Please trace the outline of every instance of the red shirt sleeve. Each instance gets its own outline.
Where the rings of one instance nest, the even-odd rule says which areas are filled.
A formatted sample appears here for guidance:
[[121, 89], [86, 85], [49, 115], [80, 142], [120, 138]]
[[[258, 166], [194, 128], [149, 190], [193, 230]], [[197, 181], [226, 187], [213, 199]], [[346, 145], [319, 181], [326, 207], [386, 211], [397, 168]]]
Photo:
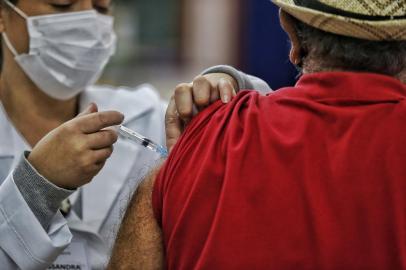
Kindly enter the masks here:
[[[169, 269], [178, 269], [178, 263], [188, 265], [190, 261], [197, 261], [204, 246], [215, 218], [219, 200], [223, 195], [223, 185], [225, 181], [229, 157], [243, 154], [246, 143], [241, 138], [249, 138], [253, 129], [251, 123], [256, 126], [257, 122], [252, 120], [258, 113], [255, 104], [258, 100], [259, 94], [252, 91], [239, 94], [231, 103], [224, 105], [219, 101], [200, 113], [189, 125], [168, 158], [158, 175], [155, 183], [152, 197], [154, 214], [163, 232], [167, 261]], [[178, 256], [178, 251], [182, 253], [181, 257]]]
[[[194, 169], [192, 164], [183, 164], [187, 160], [186, 156], [198, 155], [202, 155], [199, 150], [203, 147], [206, 140], [201, 141], [203, 136], [216, 136], [211, 134], [210, 133], [210, 127], [209, 123], [215, 113], [220, 114], [225, 109], [223, 104], [219, 101], [197, 115], [188, 126], [179, 140], [173, 149], [170, 155], [164, 164], [156, 178], [152, 196], [153, 207], [154, 213], [159, 225], [162, 227], [162, 215], [164, 199], [167, 188], [171, 181], [174, 171], [178, 166], [182, 166], [186, 170]], [[216, 135], [217, 139], [218, 135]]]
[[[175, 183], [183, 182], [189, 179], [173, 179], [178, 177], [179, 167], [185, 172], [191, 172], [197, 170], [202, 163], [198, 161], [211, 159], [211, 171], [220, 173], [222, 170], [220, 165], [225, 153], [225, 144], [228, 140], [226, 131], [231, 127], [233, 129], [231, 141], [238, 141], [244, 130], [244, 126], [245, 118], [250, 118], [243, 112], [249, 107], [247, 103], [257, 102], [259, 95], [256, 91], [242, 91], [232, 102], [226, 105], [219, 101], [212, 105], [195, 117], [186, 129], [158, 174], [154, 187], [152, 200], [154, 213], [158, 222], [162, 227], [163, 209], [165, 202], [165, 198], [168, 193], [168, 187]], [[230, 125], [230, 118], [233, 118], [235, 125]], [[250, 111], [251, 115], [256, 112]], [[236, 117], [239, 121], [235, 121]]]

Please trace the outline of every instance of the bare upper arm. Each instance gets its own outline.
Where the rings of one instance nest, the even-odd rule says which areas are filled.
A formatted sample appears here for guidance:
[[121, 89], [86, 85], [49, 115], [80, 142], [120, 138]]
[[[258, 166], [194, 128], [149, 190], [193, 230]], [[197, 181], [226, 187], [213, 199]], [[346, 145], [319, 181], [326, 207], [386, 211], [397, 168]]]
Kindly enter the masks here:
[[163, 248], [161, 230], [158, 225], [154, 216], [152, 205], [152, 194], [154, 183], [159, 170], [155, 170], [142, 182], [135, 193], [129, 206], [120, 229], [109, 265], [108, 269], [112, 269], [116, 270], [123, 269], [163, 269], [164, 263]]

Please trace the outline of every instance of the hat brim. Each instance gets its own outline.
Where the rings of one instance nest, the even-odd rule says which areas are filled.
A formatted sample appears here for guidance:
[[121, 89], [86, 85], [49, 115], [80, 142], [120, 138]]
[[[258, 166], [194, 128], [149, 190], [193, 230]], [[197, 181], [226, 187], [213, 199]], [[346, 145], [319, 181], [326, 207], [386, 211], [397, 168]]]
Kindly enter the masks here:
[[311, 26], [324, 31], [340, 35], [363, 39], [376, 41], [391, 40], [406, 40], [406, 19], [398, 19], [379, 21], [373, 21], [363, 20], [345, 17], [339, 15], [331, 14], [296, 5], [293, 0], [271, 0], [283, 10], [299, 20]]

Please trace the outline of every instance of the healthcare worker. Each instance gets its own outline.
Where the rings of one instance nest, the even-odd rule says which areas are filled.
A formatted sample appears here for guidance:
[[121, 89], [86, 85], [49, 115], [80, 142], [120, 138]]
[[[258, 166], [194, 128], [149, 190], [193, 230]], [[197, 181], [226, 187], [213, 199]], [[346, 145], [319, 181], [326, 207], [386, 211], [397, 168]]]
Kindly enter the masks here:
[[[151, 86], [143, 85], [135, 89], [94, 86], [104, 67], [115, 51], [116, 37], [113, 30], [113, 20], [110, 14], [111, 0], [1, 0], [0, 30], [2, 34], [3, 61], [0, 84], [0, 269], [103, 269], [107, 262], [112, 244], [128, 200], [142, 176], [158, 158], [156, 154], [128, 141], [119, 139], [112, 150], [112, 145], [117, 139], [117, 132], [107, 128], [121, 123], [158, 142], [165, 143], [164, 119], [165, 104]], [[232, 83], [237, 88], [254, 88], [267, 90], [268, 86], [262, 81], [226, 66], [219, 66], [207, 70], [193, 83], [202, 85], [202, 94], [182, 92], [176, 94], [176, 101], [181, 114], [186, 118], [190, 115], [193, 102], [200, 106], [221, 96], [227, 103]]]

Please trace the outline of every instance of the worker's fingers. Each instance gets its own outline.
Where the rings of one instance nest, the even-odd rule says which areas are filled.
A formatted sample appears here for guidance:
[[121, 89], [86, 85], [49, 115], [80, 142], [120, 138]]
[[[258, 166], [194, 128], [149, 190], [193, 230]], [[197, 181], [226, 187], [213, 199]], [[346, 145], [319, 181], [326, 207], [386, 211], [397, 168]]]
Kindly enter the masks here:
[[103, 168], [104, 167], [107, 160], [104, 160], [104, 161], [96, 163], [95, 165], [97, 172], [100, 172]]
[[122, 113], [115, 111], [103, 111], [105, 112], [100, 112], [84, 115], [74, 119], [71, 124], [77, 126], [81, 132], [88, 134], [93, 133], [105, 128], [121, 124], [124, 120], [124, 116]]
[[166, 113], [165, 119], [166, 139], [166, 144], [169, 151], [170, 152], [180, 137], [183, 131], [183, 124], [179, 116], [177, 111], [177, 107], [175, 101], [175, 97], [172, 97], [168, 106]]
[[77, 116], [82, 116], [93, 113], [98, 112], [98, 108], [96, 104], [94, 103], [90, 103], [86, 109]]
[[218, 84], [218, 89], [221, 99], [223, 103], [228, 103], [230, 102], [232, 98], [236, 96], [236, 91], [234, 88], [233, 84], [229, 81], [225, 79], [221, 79]]
[[118, 139], [118, 135], [116, 131], [112, 129], [105, 129], [98, 132], [90, 134], [88, 134], [86, 139], [88, 142], [89, 147], [94, 150], [101, 149], [108, 147], [109, 147], [114, 144], [117, 140]]
[[104, 148], [92, 151], [93, 159], [95, 162], [95, 164], [101, 164], [105, 162], [112, 154], [113, 152], [114, 148], [111, 144], [111, 146]]
[[95, 163], [91, 166], [92, 170], [93, 170], [93, 174], [97, 175], [103, 168], [104, 167], [107, 160], [106, 158], [105, 160]]
[[210, 98], [212, 85], [211, 84], [206, 78], [202, 76], [199, 76], [194, 79], [193, 84], [193, 97], [195, 105], [199, 108], [199, 110], [203, 109], [209, 105], [210, 103]]
[[190, 121], [193, 115], [193, 102], [192, 85], [190, 84], [185, 84], [185, 83], [177, 86], [175, 90], [174, 100], [176, 107], [176, 109], [181, 119], [186, 122]]

